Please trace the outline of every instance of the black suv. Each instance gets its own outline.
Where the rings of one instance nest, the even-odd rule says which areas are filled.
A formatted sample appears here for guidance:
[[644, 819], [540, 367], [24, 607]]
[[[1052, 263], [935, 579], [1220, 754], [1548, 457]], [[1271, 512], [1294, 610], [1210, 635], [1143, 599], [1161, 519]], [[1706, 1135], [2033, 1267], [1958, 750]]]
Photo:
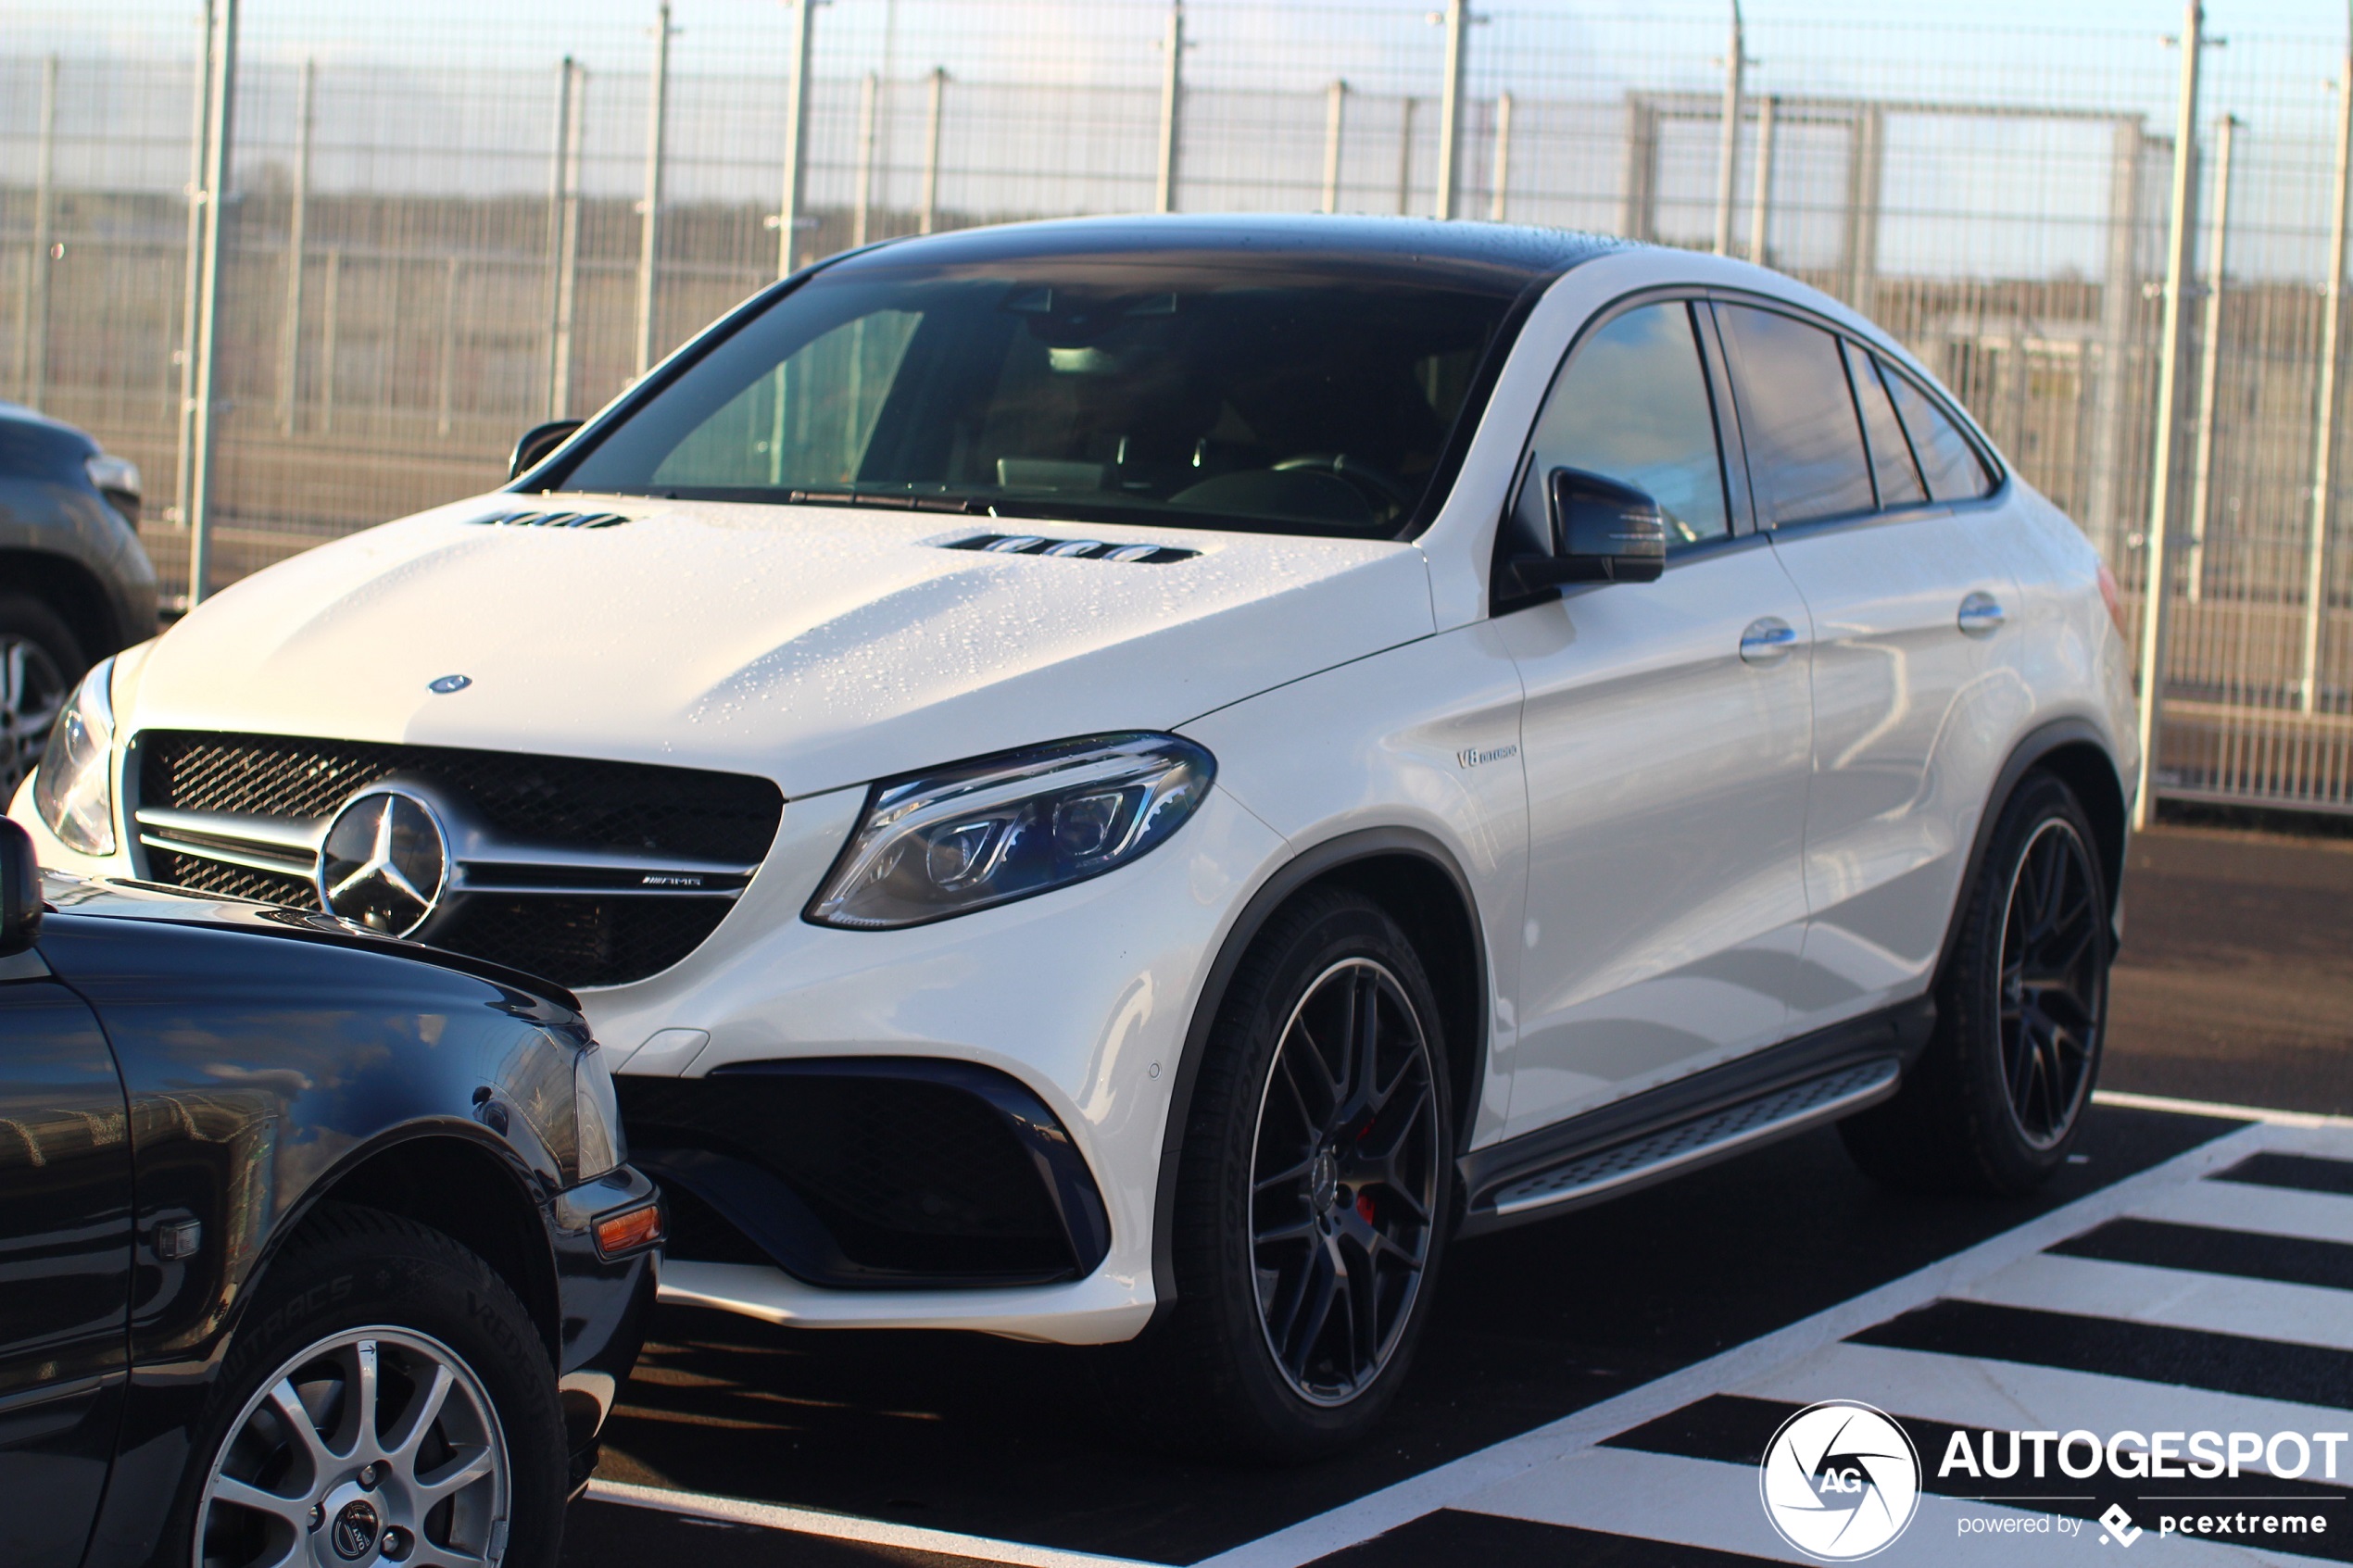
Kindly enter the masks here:
[[652, 1184], [624, 1162], [610, 1076], [572, 998], [560, 990], [491, 965], [369, 935], [325, 916], [52, 876], [44, 884], [23, 829], [0, 819], [0, 1556], [13, 1568], [479, 1562], [540, 1568], [555, 1563], [564, 1507], [593, 1467], [599, 1428], [636, 1355], [653, 1295], [663, 1213]]
[[14, 404], [0, 403], [0, 812], [38, 761], [48, 728], [83, 671], [96, 660], [156, 634], [157, 611], [157, 578], [136, 533], [142, 480], [134, 465], [103, 452], [97, 442], [79, 430]]

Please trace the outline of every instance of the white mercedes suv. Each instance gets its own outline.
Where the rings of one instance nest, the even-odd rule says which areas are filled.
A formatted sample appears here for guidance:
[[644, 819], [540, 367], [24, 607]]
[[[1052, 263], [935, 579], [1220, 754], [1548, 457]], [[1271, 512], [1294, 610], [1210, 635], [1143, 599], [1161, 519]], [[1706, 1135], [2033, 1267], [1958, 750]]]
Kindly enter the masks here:
[[617, 1064], [635, 1163], [663, 1178], [675, 1213], [663, 1295], [791, 1324], [954, 1327], [1076, 1343], [1124, 1342], [1177, 1414], [1230, 1451], [1301, 1457], [1361, 1434], [1403, 1376], [1451, 1238], [1541, 1218], [1832, 1120], [1873, 1174], [1913, 1186], [2022, 1192], [2064, 1160], [2097, 1073], [2135, 751], [2113, 585], [2071, 522], [2016, 476], [1920, 365], [1866, 320], [1791, 280], [1727, 259], [1552, 232], [1397, 220], [1174, 218], [1046, 222], [885, 244], [807, 270], [727, 315], [593, 420], [527, 435], [511, 486], [320, 547], [233, 585], [163, 636], [94, 670], [15, 808], [54, 867], [301, 906], [536, 972], [574, 988]]

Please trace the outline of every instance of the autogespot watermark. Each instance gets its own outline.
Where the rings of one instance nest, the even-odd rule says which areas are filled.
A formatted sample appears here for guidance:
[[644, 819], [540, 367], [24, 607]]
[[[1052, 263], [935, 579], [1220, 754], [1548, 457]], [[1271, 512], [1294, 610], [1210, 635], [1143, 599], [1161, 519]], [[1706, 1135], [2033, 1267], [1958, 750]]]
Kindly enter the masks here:
[[2134, 1491], [2127, 1496], [2140, 1514], [2114, 1500], [2094, 1514], [2102, 1499], [2092, 1494], [1994, 1489], [1994, 1484], [2108, 1481], [2138, 1483], [2259, 1480], [2334, 1482], [2353, 1435], [2344, 1432], [1953, 1430], [1932, 1477], [1927, 1476], [1911, 1436], [1898, 1420], [1856, 1400], [1830, 1400], [1800, 1410], [1775, 1433], [1760, 1466], [1760, 1491], [1767, 1518], [1789, 1546], [1819, 1562], [1849, 1562], [1873, 1556], [1896, 1541], [1912, 1524], [1923, 1487], [1959, 1504], [1987, 1505], [1995, 1512], [1958, 1512], [1954, 1527], [1960, 1538], [2083, 1537], [2089, 1523], [2098, 1545], [2130, 1548], [2149, 1533], [2277, 1545], [2289, 1537], [2323, 1537], [2347, 1530], [2343, 1496], [2317, 1490], [2265, 1496]]

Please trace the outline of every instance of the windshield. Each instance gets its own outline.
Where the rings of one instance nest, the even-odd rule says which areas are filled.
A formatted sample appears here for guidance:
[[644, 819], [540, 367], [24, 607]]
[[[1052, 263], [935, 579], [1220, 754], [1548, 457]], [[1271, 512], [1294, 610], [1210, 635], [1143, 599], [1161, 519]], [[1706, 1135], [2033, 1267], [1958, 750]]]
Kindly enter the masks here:
[[1484, 356], [1510, 309], [1512, 294], [1436, 271], [1420, 278], [1395, 261], [1381, 269], [1066, 257], [962, 267], [858, 267], [820, 274], [728, 335], [587, 451], [560, 480], [562, 490], [746, 501], [929, 501], [1008, 515], [1390, 537], [1416, 518], [1471, 394]]

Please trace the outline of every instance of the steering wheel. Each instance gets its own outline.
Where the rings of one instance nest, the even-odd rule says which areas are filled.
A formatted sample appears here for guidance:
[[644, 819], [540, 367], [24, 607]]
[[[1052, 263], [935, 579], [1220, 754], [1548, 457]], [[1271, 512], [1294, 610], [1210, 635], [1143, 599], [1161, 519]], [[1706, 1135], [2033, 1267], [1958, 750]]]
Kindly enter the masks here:
[[1343, 453], [1310, 453], [1290, 457], [1272, 465], [1274, 471], [1327, 471], [1350, 483], [1378, 508], [1387, 508], [1390, 521], [1410, 512], [1418, 498], [1417, 493], [1390, 474]]

